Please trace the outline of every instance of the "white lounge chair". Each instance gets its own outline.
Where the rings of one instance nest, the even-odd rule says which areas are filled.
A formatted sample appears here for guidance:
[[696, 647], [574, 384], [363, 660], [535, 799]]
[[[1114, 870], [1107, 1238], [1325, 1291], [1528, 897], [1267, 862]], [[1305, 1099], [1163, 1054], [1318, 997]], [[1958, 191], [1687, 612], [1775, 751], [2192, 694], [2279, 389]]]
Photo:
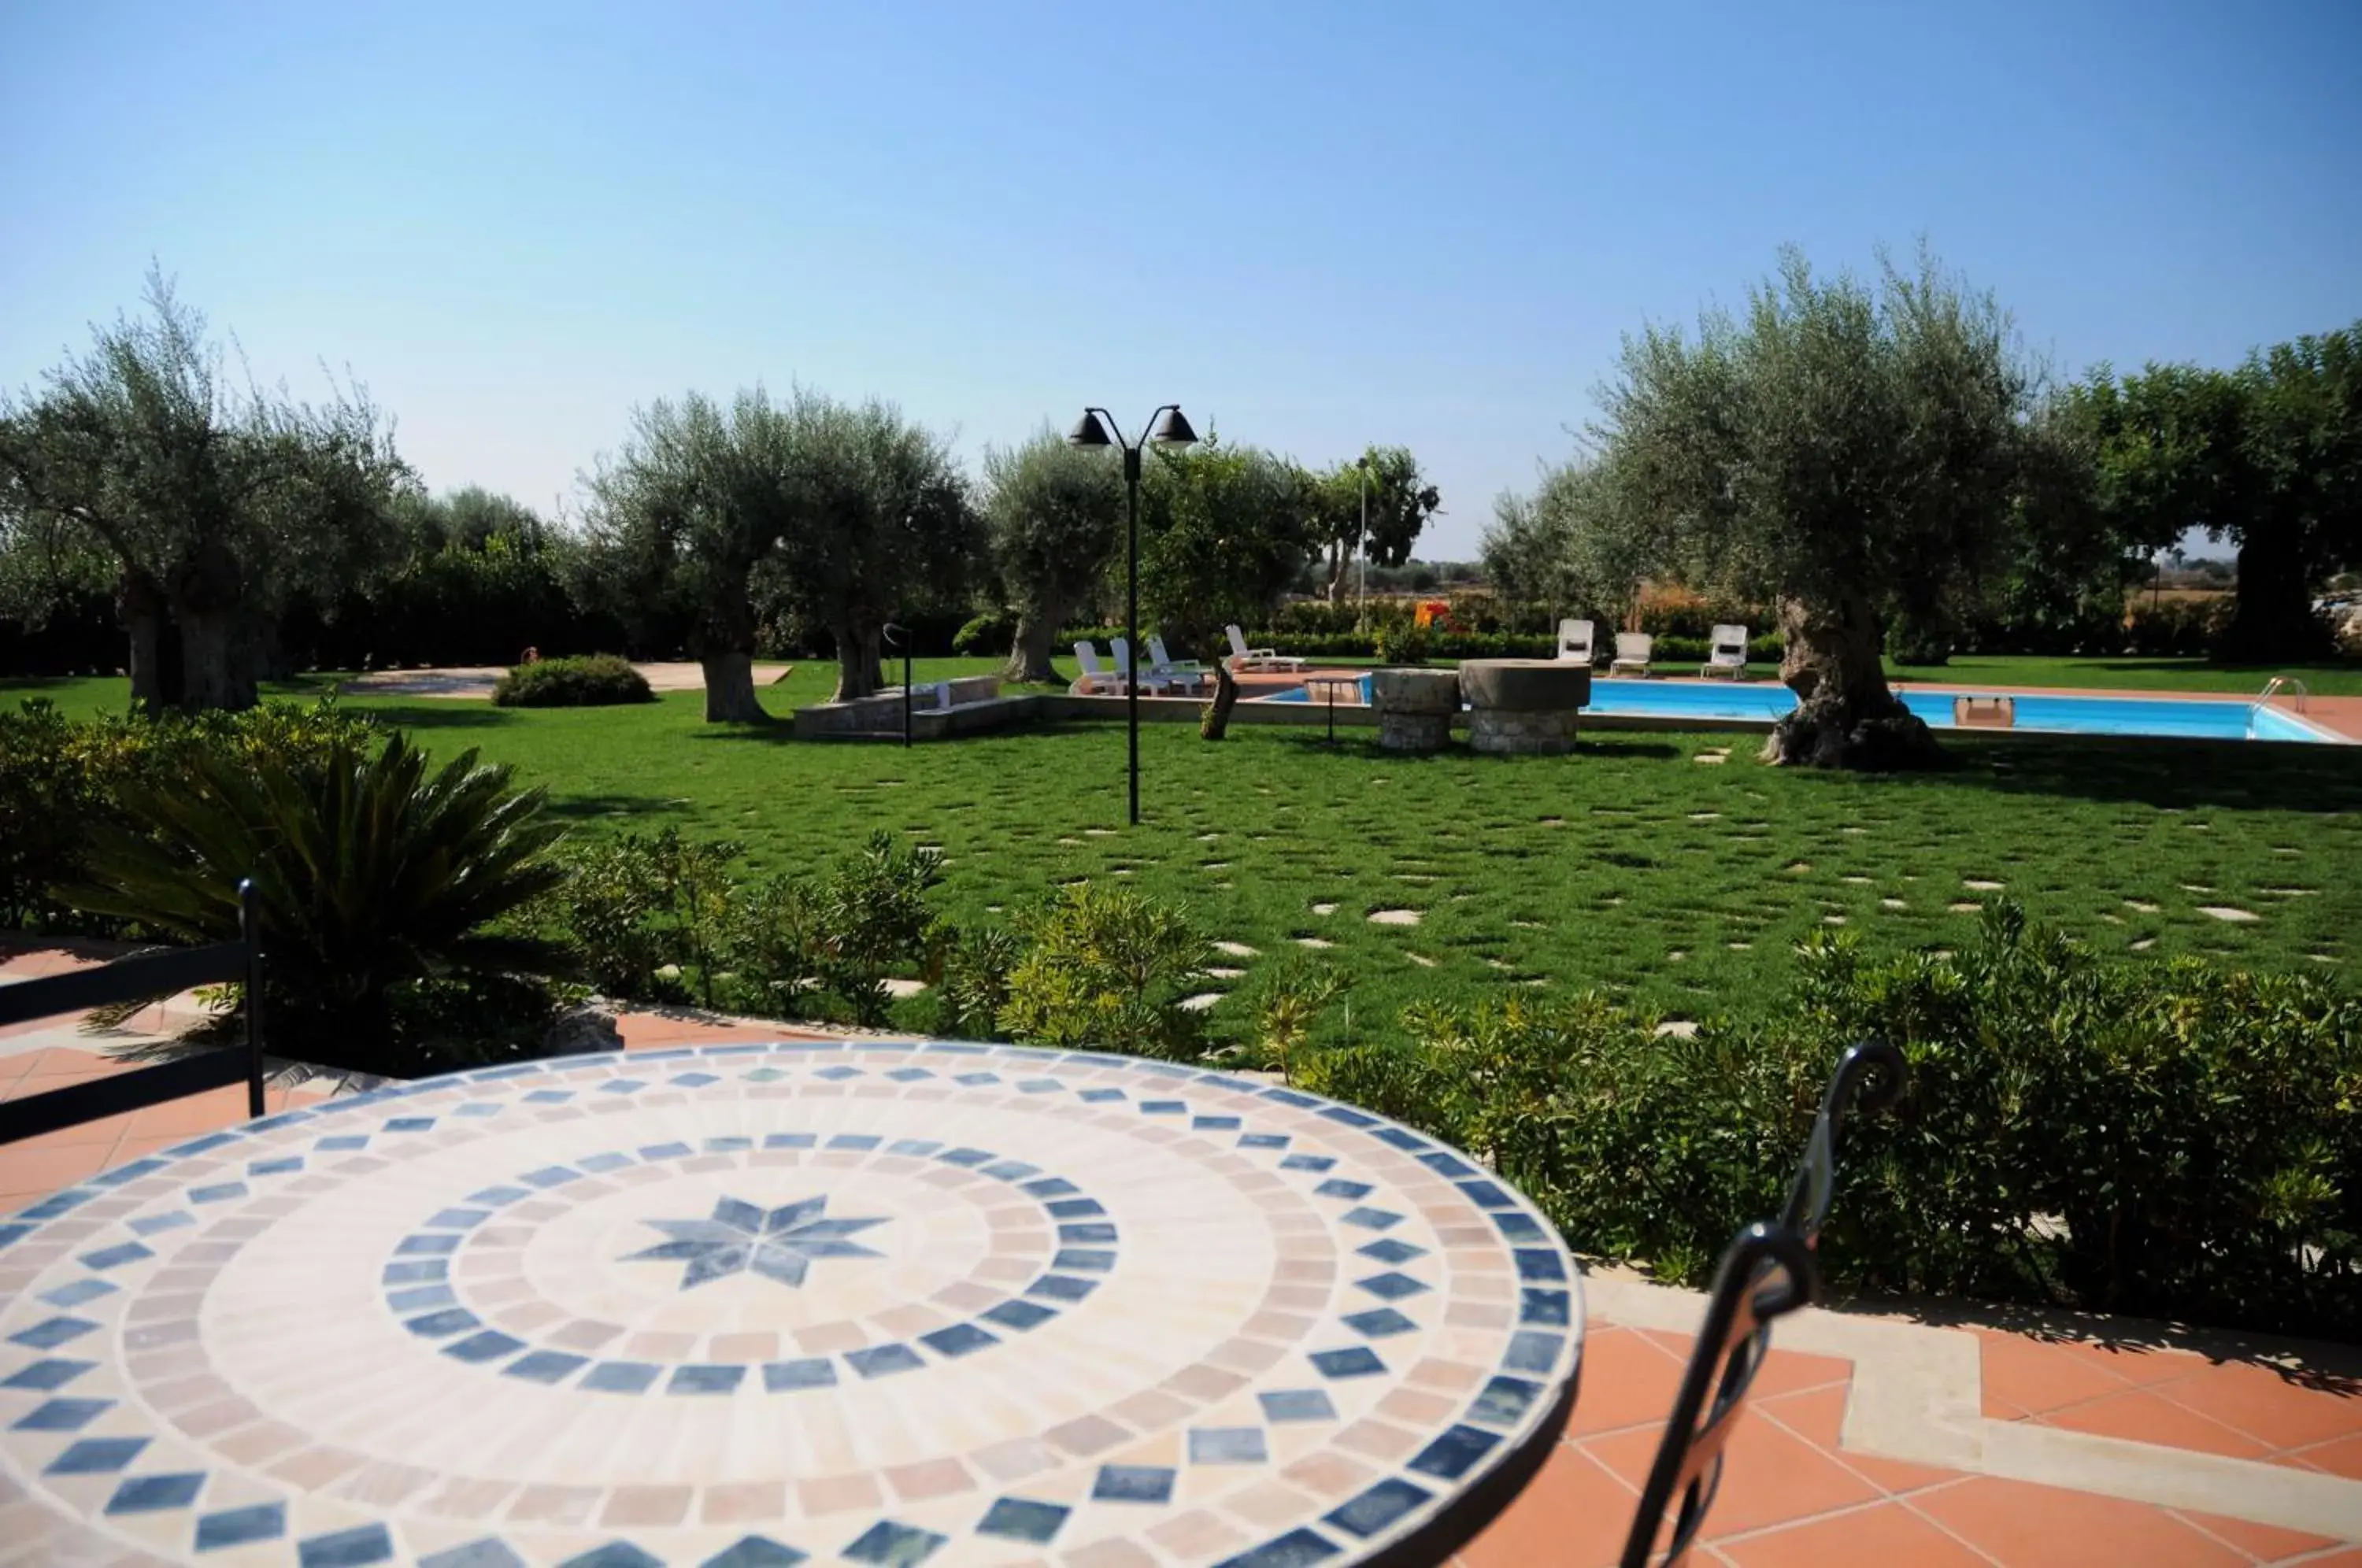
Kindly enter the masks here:
[[1701, 678], [1726, 674], [1735, 680], [1743, 679], [1748, 658], [1748, 630], [1744, 625], [1716, 624], [1712, 629], [1708, 660], [1701, 668]]
[[1106, 695], [1121, 693], [1122, 686], [1117, 672], [1100, 664], [1094, 645], [1087, 639], [1073, 644], [1074, 653], [1083, 674], [1069, 686], [1070, 695]]
[[1587, 666], [1595, 661], [1595, 630], [1593, 622], [1586, 619], [1563, 619], [1559, 623], [1557, 660], [1561, 662], [1577, 662]]
[[1152, 633], [1146, 640], [1151, 658], [1149, 668], [1152, 673], [1178, 675], [1190, 674], [1202, 675], [1206, 673], [1205, 667], [1198, 660], [1174, 660], [1170, 656], [1160, 634]]
[[1231, 666], [1235, 671], [1272, 671], [1293, 672], [1302, 670], [1306, 662], [1301, 658], [1279, 655], [1272, 648], [1253, 649], [1248, 646], [1242, 628], [1234, 623], [1225, 628], [1231, 652]]
[[1641, 633], [1617, 633], [1615, 638], [1615, 656], [1610, 664], [1610, 675], [1628, 669], [1637, 671], [1643, 679], [1649, 676], [1654, 638], [1650, 635]]
[[[1142, 691], [1153, 695], [1166, 694], [1177, 687], [1194, 686], [1194, 678], [1164, 675], [1152, 671], [1143, 671], [1139, 674], [1137, 684]], [[1128, 642], [1122, 638], [1113, 638], [1110, 643], [1118, 682], [1117, 690], [1122, 690], [1122, 682], [1132, 678], [1133, 665]]]

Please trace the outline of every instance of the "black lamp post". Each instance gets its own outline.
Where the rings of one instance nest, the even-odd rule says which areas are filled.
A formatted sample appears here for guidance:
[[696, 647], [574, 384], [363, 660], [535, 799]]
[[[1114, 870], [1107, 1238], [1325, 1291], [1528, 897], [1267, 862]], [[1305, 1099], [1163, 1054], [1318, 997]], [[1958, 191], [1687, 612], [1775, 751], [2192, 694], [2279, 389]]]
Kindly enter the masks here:
[[1138, 628], [1138, 499], [1143, 445], [1151, 441], [1162, 447], [1186, 447], [1196, 443], [1196, 435], [1176, 403], [1160, 406], [1139, 439], [1124, 444], [1112, 415], [1097, 406], [1087, 407], [1066, 438], [1071, 445], [1087, 447], [1120, 447], [1122, 451], [1127, 493], [1127, 605], [1126, 630], [1129, 668], [1124, 672], [1127, 700], [1129, 820], [1132, 826], [1140, 823], [1138, 700], [1142, 657]]

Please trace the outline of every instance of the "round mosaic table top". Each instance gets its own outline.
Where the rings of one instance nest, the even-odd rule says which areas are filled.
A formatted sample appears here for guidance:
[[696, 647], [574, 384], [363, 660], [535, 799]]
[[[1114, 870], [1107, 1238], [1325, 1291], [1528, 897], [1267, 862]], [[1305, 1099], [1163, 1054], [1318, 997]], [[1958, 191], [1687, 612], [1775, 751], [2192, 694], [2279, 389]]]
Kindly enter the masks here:
[[133, 1161], [0, 1222], [0, 1560], [27, 1542], [36, 1562], [579, 1566], [822, 1564], [1292, 1564], [1435, 1561], [1502, 1507], [1554, 1441], [1572, 1399], [1583, 1324], [1570, 1256], [1527, 1201], [1447, 1146], [1357, 1110], [1242, 1077], [1125, 1058], [995, 1046], [833, 1041], [601, 1055], [460, 1074], [280, 1114]]

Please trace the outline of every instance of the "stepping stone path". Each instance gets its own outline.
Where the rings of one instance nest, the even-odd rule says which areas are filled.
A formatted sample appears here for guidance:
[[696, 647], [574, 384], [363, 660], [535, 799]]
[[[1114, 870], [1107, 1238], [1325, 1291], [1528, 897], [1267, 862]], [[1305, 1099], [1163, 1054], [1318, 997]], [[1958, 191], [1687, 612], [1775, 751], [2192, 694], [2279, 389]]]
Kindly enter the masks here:
[[1394, 908], [1374, 911], [1366, 917], [1371, 922], [1396, 926], [1412, 926], [1420, 923], [1421, 914], [1418, 910]]
[[1215, 941], [1211, 945], [1218, 951], [1231, 956], [1244, 958], [1258, 955], [1258, 950], [1249, 945], [1232, 941]]
[[2199, 906], [2198, 911], [2219, 921], [2238, 923], [2255, 922], [2261, 917], [2253, 911], [2233, 906]]

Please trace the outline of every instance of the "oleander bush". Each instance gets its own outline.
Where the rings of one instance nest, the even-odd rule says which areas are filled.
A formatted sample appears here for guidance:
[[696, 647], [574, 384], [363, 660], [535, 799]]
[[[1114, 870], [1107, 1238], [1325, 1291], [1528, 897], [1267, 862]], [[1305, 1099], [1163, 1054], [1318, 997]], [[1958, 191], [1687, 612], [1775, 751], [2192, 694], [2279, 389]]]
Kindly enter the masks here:
[[1738, 1224], [1775, 1212], [1829, 1069], [1846, 1042], [1877, 1034], [1904, 1049], [1914, 1081], [1899, 1110], [1860, 1121], [1841, 1154], [1843, 1186], [1820, 1252], [1839, 1286], [2029, 1301], [2282, 1331], [2350, 1336], [2362, 1330], [2362, 1001], [2310, 978], [2253, 976], [2193, 960], [2103, 961], [2002, 902], [1990, 910], [1979, 939], [1956, 955], [1868, 959], [1847, 934], [1806, 944], [1790, 1023], [1705, 1028], [1683, 1040], [1600, 998], [1421, 1010], [1405, 1016], [1414, 1044], [1335, 1048], [1307, 1058], [1297, 1081], [1407, 1121], [1481, 1154], [1538, 1199], [1581, 1250], [1650, 1262], [1661, 1275], [1698, 1283]]
[[630, 662], [618, 655], [601, 654], [543, 659], [513, 668], [495, 684], [491, 698], [495, 705], [515, 707], [582, 707], [648, 702], [657, 700], [646, 680]]

